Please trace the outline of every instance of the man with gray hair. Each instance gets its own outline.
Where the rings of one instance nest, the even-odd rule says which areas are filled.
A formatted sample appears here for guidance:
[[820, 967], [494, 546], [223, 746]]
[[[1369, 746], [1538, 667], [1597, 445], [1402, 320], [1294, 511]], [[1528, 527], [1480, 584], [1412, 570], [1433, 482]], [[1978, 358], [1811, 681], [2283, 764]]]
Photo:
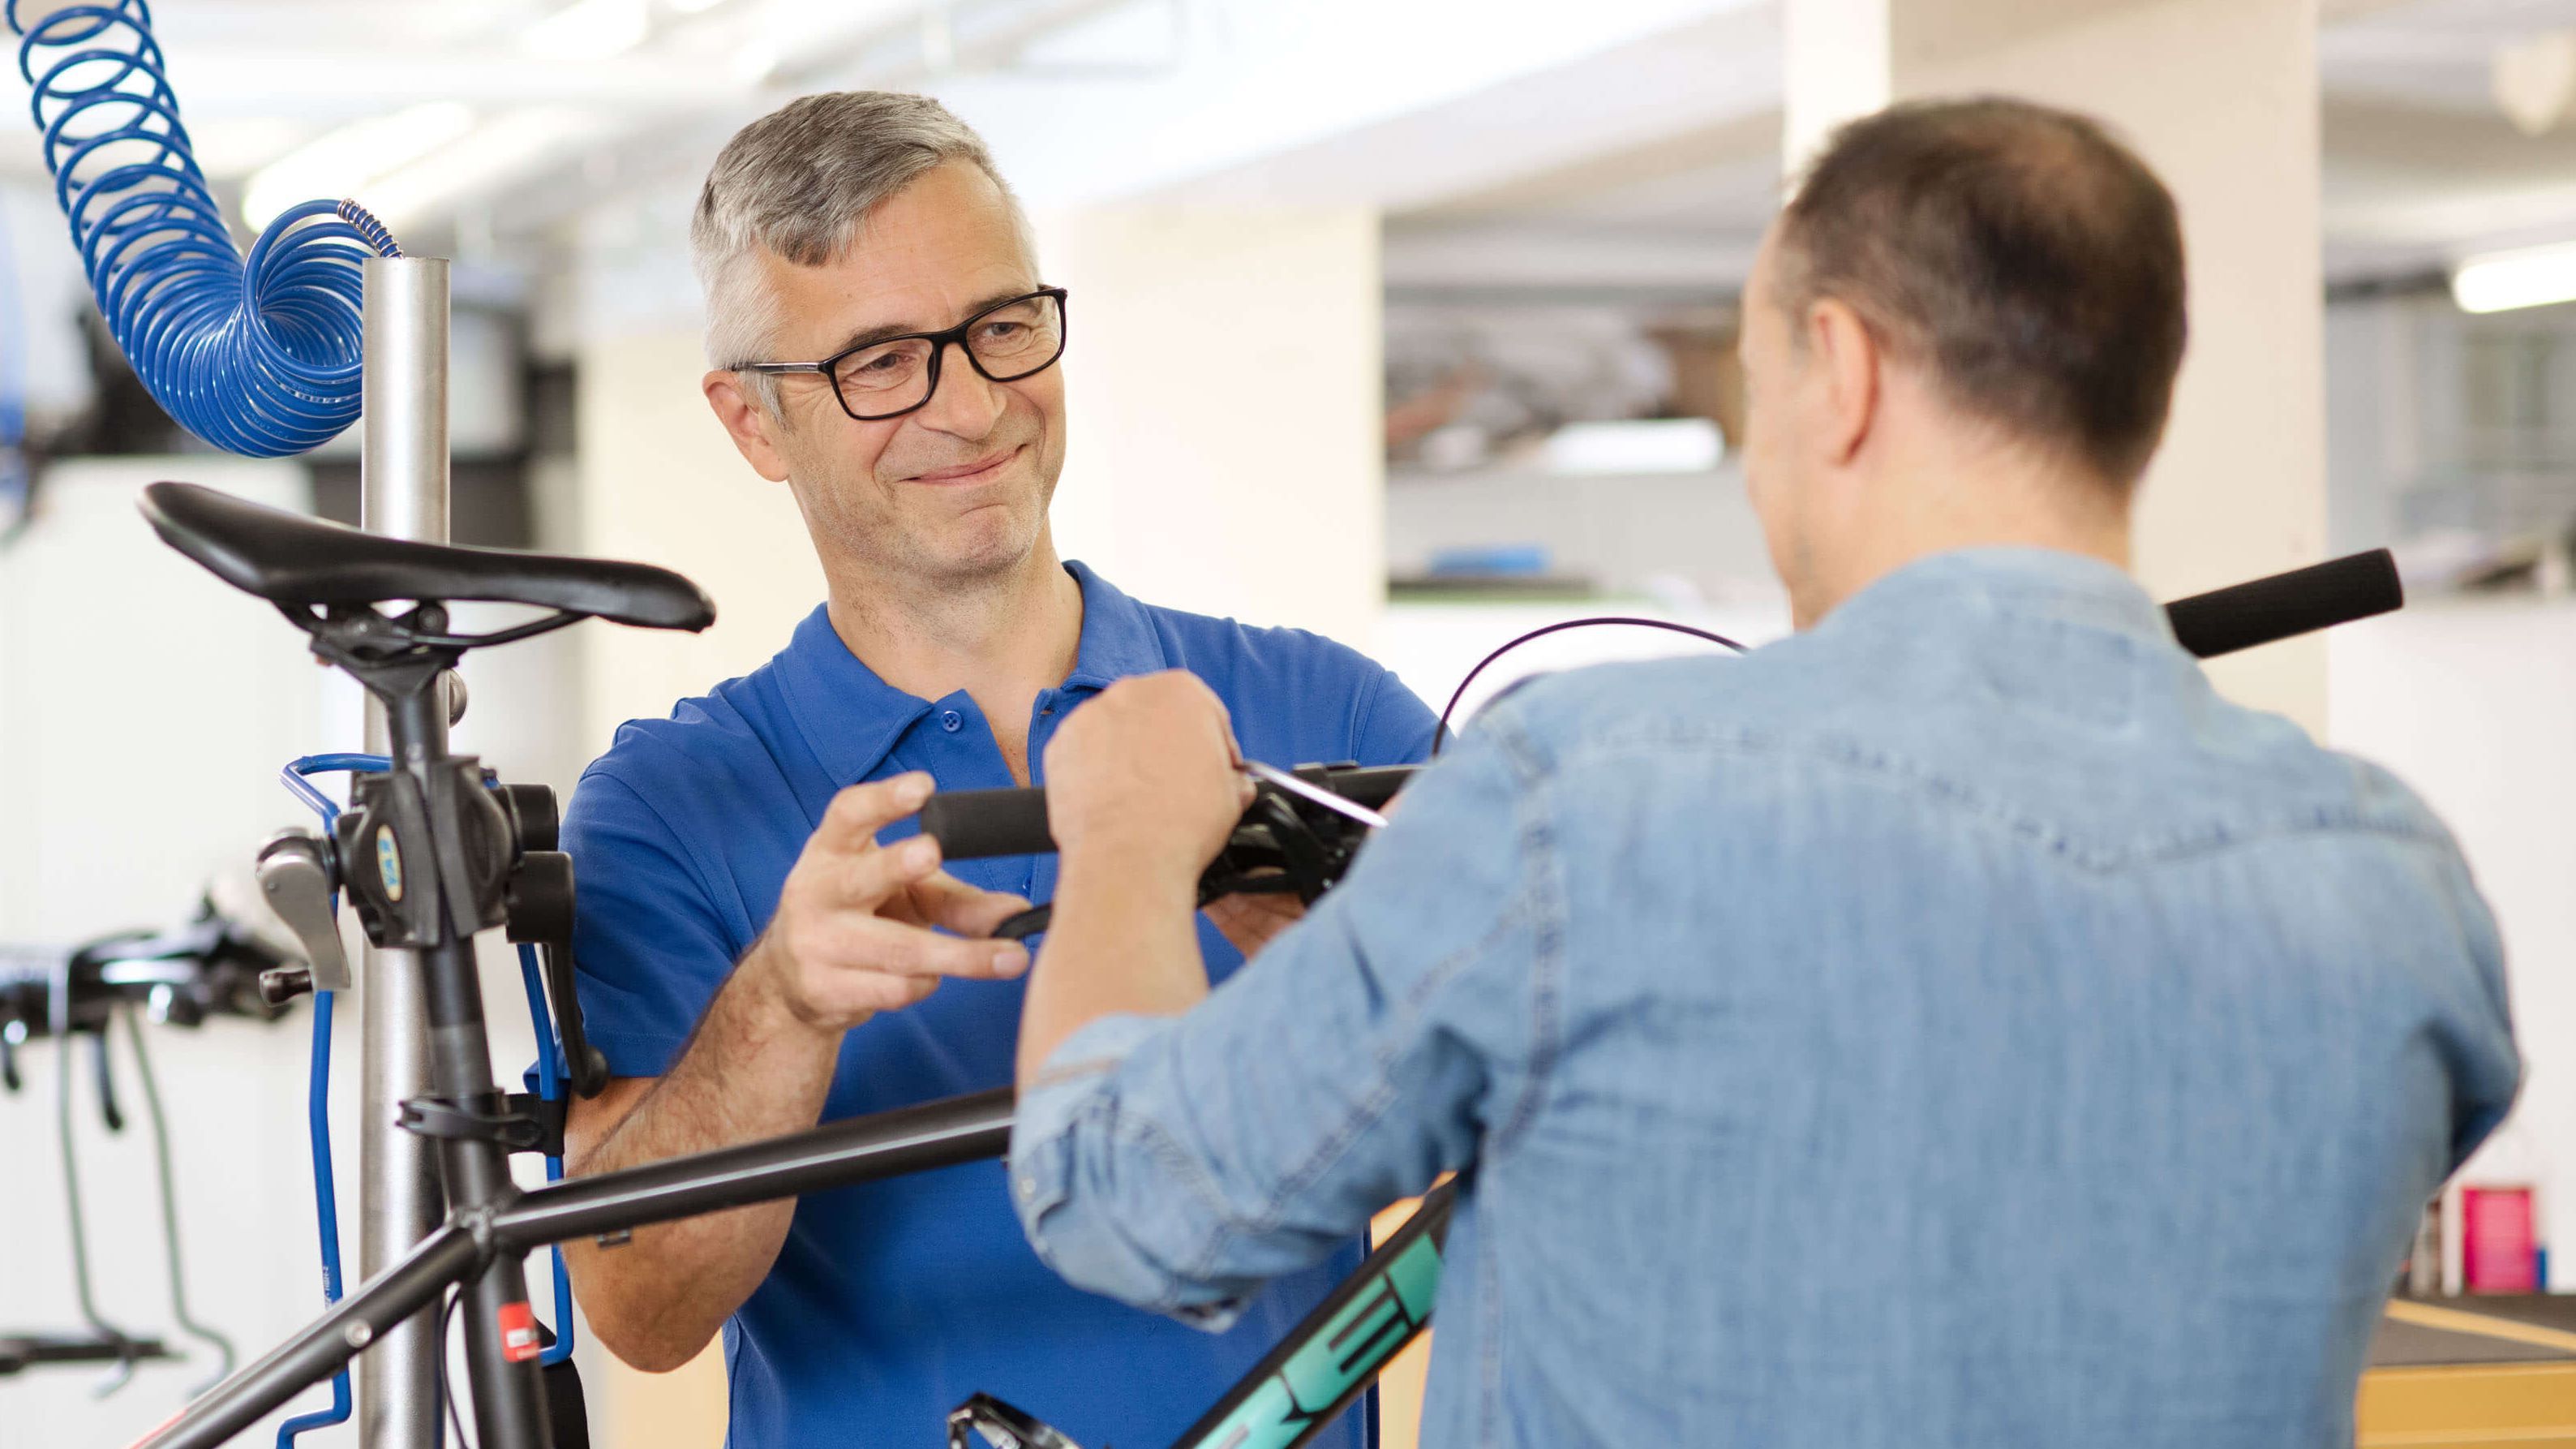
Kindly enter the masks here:
[[[911, 817], [932, 790], [1024, 785], [1062, 717], [1119, 677], [1179, 668], [1228, 701], [1248, 753], [1272, 761], [1410, 762], [1428, 753], [1434, 718], [1389, 672], [1331, 641], [1144, 606], [1054, 551], [1046, 513], [1064, 458], [1065, 290], [1042, 284], [1022, 213], [975, 133], [933, 101], [901, 94], [808, 96], [743, 129], [717, 158], [691, 236], [708, 307], [707, 399], [748, 463], [793, 492], [822, 565], [828, 594], [775, 659], [654, 721], [629, 722], [576, 788], [562, 831], [582, 877], [575, 946], [582, 1006], [615, 1080], [601, 1097], [573, 1105], [566, 1144], [576, 1174], [614, 1170], [1009, 1082], [1027, 952], [989, 933], [1055, 885], [1052, 857], [942, 864]], [[1088, 1443], [1149, 1444], [1174, 1438], [1357, 1262], [1356, 1247], [1268, 1291], [1232, 1331], [1212, 1336], [1065, 1286], [1029, 1249], [1014, 1220], [1002, 1164], [987, 1162], [638, 1230], [628, 1243], [569, 1250], [578, 1297], [601, 1341], [639, 1368], [673, 1369], [724, 1331], [735, 1446], [932, 1443], [946, 1411], [980, 1389], [1038, 1409]], [[1198, 924], [1211, 969], [1224, 975], [1285, 918], [1240, 897]], [[1324, 1442], [1361, 1445], [1356, 1414]]]

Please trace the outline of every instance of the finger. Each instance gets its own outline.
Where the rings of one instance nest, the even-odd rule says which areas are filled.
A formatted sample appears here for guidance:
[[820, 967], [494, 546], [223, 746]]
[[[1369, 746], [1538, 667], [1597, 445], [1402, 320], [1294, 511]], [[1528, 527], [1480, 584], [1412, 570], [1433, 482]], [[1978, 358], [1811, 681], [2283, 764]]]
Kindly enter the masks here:
[[868, 968], [890, 974], [981, 979], [1008, 979], [1026, 971], [1030, 956], [1022, 944], [936, 934], [924, 928], [871, 916], [855, 920], [850, 929], [854, 959], [866, 962]]
[[913, 883], [907, 891], [908, 903], [921, 923], [940, 926], [964, 936], [989, 936], [1001, 923], [1030, 908], [1030, 902], [1016, 895], [977, 888], [941, 870]]
[[918, 811], [934, 789], [931, 775], [917, 771], [882, 780], [863, 782], [836, 793], [814, 833], [813, 841], [828, 849], [850, 852], [864, 851], [874, 845], [875, 835], [886, 826]]
[[832, 1014], [854, 1018], [908, 1008], [931, 996], [942, 983], [943, 978], [861, 970], [818, 971], [808, 987], [815, 1008]]
[[831, 889], [842, 904], [871, 911], [905, 894], [911, 886], [939, 870], [940, 852], [937, 840], [927, 836], [916, 836], [881, 849], [871, 845], [862, 852], [829, 862]]

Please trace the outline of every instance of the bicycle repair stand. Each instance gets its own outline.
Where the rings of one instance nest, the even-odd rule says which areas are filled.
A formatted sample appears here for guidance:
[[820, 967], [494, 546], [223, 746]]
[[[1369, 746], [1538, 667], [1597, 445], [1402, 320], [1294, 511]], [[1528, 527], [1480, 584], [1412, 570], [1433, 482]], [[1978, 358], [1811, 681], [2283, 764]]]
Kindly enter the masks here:
[[[444, 612], [433, 603], [401, 621], [422, 637], [409, 638], [370, 609], [308, 625], [316, 652], [356, 677], [368, 692], [367, 748], [392, 760], [391, 771], [352, 776], [351, 801], [329, 841], [290, 831], [263, 848], [258, 872], [269, 900], [305, 944], [315, 988], [353, 986], [330, 907], [333, 878], [346, 885], [370, 943], [362, 955], [360, 1282], [372, 1280], [434, 1231], [447, 1214], [442, 1179], [460, 1204], [488, 1201], [508, 1185], [510, 1151], [561, 1151], [562, 1106], [498, 1092], [492, 1079], [473, 946], [476, 930], [508, 923], [511, 939], [544, 944], [550, 1013], [564, 1028], [568, 1085], [588, 1095], [605, 1083], [605, 1065], [580, 1039], [578, 1012], [570, 1012], [571, 869], [555, 847], [555, 803], [545, 786], [493, 787], [472, 758], [450, 758], [445, 744], [459, 647], [423, 642], [446, 632]], [[361, 525], [394, 538], [448, 542], [448, 262], [402, 257], [364, 263]], [[434, 1319], [402, 1323], [359, 1360], [356, 1384], [360, 1449], [436, 1449], [443, 1436], [439, 1400], [443, 1347]], [[467, 1342], [478, 1390], [508, 1394], [511, 1419], [524, 1423], [545, 1404], [523, 1265], [512, 1258], [478, 1278], [470, 1295]], [[440, 889], [406, 892], [404, 860], [437, 862], [414, 875]]]
[[[561, 1155], [564, 1103], [500, 1092], [492, 1076], [473, 939], [480, 930], [505, 925], [511, 940], [540, 945], [550, 1014], [561, 1030], [569, 1086], [587, 1097], [606, 1085], [606, 1062], [583, 1036], [569, 968], [573, 880], [570, 858], [556, 850], [557, 814], [551, 790], [541, 785], [502, 785], [472, 757], [448, 753], [448, 677], [471, 640], [450, 635], [444, 606], [428, 601], [391, 620], [368, 608], [285, 612], [311, 634], [314, 653], [358, 679], [383, 712], [391, 768], [352, 777], [351, 800], [326, 838], [291, 830], [272, 838], [259, 855], [262, 887], [306, 947], [311, 973], [299, 986], [347, 976], [330, 905], [333, 888], [344, 888], [372, 946], [368, 991], [387, 994], [392, 975], [413, 961], [425, 1004], [432, 1091], [402, 1099], [393, 1127], [431, 1144], [454, 1208], [501, 1204], [514, 1193], [507, 1156], [519, 1150]], [[543, 1423], [548, 1399], [535, 1362], [542, 1347], [519, 1258], [498, 1254], [470, 1284], [465, 1336], [479, 1419]], [[426, 1402], [434, 1441], [439, 1407], [434, 1389]]]

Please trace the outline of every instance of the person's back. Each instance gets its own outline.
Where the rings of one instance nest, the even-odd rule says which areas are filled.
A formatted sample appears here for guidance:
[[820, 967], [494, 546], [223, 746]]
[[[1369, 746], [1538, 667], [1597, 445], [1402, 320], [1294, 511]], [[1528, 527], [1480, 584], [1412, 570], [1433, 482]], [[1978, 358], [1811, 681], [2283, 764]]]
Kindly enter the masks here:
[[2439, 824], [2392, 779], [2217, 696], [2128, 571], [2132, 504], [2161, 438], [2188, 332], [2180, 212], [2147, 165], [2087, 118], [2005, 99], [1900, 104], [1837, 130], [1767, 234], [1743, 293], [1744, 480], [1800, 634], [1748, 657], [1605, 668], [1538, 683], [1490, 710], [1420, 779], [1331, 895], [1201, 1004], [1182, 923], [1190, 876], [1242, 807], [1223, 708], [1185, 678], [1148, 677], [1109, 690], [1049, 746], [1049, 811], [1066, 882], [1023, 1014], [1012, 1160], [1021, 1224], [1056, 1271], [1095, 1292], [1216, 1322], [1385, 1203], [1460, 1171], [1426, 1402], [1425, 1445], [1746, 1444], [1820, 1448], [2243, 1449], [2349, 1444], [2361, 1356], [2423, 1203], [2511, 1102], [2518, 1076], [2494, 926]]
[[1478, 726], [1517, 776], [1526, 838], [1544, 836], [1555, 878], [1530, 929], [1559, 943], [1525, 1115], [1488, 1136], [1452, 1253], [1427, 1443], [1600, 1443], [2248, 1445], [2350, 1443], [2350, 1386], [2424, 1200], [2511, 1098], [2516, 1075], [2494, 929], [2443, 829], [2385, 773], [2317, 748], [2288, 722], [2219, 700], [2142, 591], [2108, 564], [2036, 550], [1939, 554], [1877, 583], [1812, 632], [1741, 660], [1707, 659], [1591, 670], [1531, 687]]

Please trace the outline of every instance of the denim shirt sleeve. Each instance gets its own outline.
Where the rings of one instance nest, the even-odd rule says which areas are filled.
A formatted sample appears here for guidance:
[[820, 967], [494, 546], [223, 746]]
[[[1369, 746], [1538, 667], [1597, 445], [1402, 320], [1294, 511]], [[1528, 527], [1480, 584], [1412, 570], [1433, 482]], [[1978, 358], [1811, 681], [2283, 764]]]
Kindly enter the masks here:
[[1498, 1149], [1489, 1137], [1531, 1092], [1544, 1050], [1534, 1006], [1557, 919], [1556, 882], [1537, 805], [1501, 747], [1477, 740], [1410, 786], [1391, 826], [1366, 847], [1345, 883], [1184, 1018], [1113, 1017], [1087, 1024], [1049, 1058], [1045, 1082], [1021, 1098], [1010, 1152], [1014, 1201], [1037, 1254], [1073, 1284], [1220, 1331], [1262, 1282], [1319, 1261], [1363, 1229], [1377, 1210]]

